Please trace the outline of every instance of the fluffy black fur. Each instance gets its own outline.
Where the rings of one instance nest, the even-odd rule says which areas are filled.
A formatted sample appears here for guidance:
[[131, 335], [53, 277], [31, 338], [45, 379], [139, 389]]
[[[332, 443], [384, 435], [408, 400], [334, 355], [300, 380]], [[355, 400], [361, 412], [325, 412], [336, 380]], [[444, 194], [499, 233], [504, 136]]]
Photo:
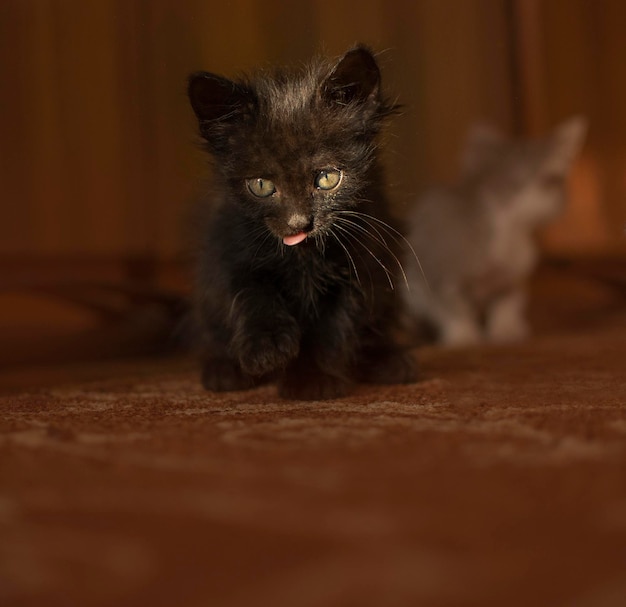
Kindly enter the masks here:
[[[350, 50], [335, 65], [320, 61], [299, 72], [283, 70], [235, 81], [201, 71], [189, 79], [189, 97], [208, 150], [215, 162], [215, 186], [208, 223], [203, 229], [197, 280], [197, 307], [203, 334], [203, 384], [210, 390], [238, 390], [276, 379], [282, 397], [305, 399], [331, 398], [346, 394], [354, 380], [384, 383], [411, 382], [415, 376], [413, 359], [395, 344], [393, 334], [398, 316], [395, 287], [402, 284], [400, 237], [389, 213], [376, 141], [383, 122], [396, 108], [381, 95], [379, 68], [370, 50], [360, 46]], [[255, 197], [246, 186], [247, 180], [261, 178], [273, 182], [276, 192], [265, 198]], [[315, 181], [321, 170], [341, 170], [341, 183], [332, 190], [319, 189]], [[295, 246], [286, 246], [282, 239], [304, 231], [308, 238]]]

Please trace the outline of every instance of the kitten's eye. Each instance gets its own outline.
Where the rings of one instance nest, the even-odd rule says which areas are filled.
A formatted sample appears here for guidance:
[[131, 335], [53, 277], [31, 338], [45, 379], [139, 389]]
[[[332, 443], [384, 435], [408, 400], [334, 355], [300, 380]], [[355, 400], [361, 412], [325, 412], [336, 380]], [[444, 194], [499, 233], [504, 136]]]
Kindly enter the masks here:
[[326, 169], [319, 172], [315, 179], [315, 187], [322, 190], [331, 190], [337, 187], [340, 183], [342, 179], [342, 171], [335, 169]]
[[276, 192], [276, 190], [273, 182], [269, 180], [261, 178], [255, 178], [246, 180], [246, 184], [248, 189], [255, 197], [262, 198], [266, 198], [270, 196]]

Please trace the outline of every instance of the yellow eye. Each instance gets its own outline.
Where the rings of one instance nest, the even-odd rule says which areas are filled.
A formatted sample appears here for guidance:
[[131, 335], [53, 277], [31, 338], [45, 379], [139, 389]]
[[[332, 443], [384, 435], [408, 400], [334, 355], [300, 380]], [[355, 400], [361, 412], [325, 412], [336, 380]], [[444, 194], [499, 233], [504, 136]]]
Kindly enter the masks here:
[[342, 171], [335, 169], [325, 169], [320, 171], [315, 178], [315, 187], [322, 190], [331, 190], [337, 188], [342, 179]]
[[246, 184], [249, 191], [256, 197], [261, 198], [265, 198], [270, 196], [276, 192], [276, 190], [273, 182], [269, 180], [261, 178], [255, 178], [246, 180]]

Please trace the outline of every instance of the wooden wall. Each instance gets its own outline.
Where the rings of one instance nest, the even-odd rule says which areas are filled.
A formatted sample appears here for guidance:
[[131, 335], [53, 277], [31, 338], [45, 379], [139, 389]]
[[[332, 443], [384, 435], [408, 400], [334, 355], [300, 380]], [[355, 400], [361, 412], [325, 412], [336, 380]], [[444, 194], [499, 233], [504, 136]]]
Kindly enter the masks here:
[[532, 135], [544, 134], [550, 127], [576, 113], [587, 115], [590, 126], [586, 145], [572, 178], [570, 202], [565, 214], [546, 234], [546, 245], [550, 250], [570, 255], [626, 255], [626, 245], [626, 85], [623, 66], [626, 55], [626, 4], [621, 0], [516, 0], [513, 13], [516, 27], [517, 61], [523, 130]]
[[[0, 57], [3, 85], [0, 146], [4, 221], [0, 223], [0, 256], [35, 258], [61, 256], [153, 256], [172, 259], [184, 249], [181, 226], [186, 206], [203, 170], [202, 158], [195, 147], [195, 127], [185, 96], [185, 79], [190, 71], [203, 68], [231, 75], [259, 64], [302, 61], [319, 50], [337, 56], [357, 41], [366, 41], [380, 51], [387, 84], [406, 106], [406, 114], [396, 123], [390, 164], [393, 181], [410, 194], [427, 178], [449, 176], [448, 157], [454, 154], [463, 127], [476, 115], [491, 114], [507, 122], [510, 112], [507, 94], [502, 2], [467, 1], [391, 2], [386, 1], [334, 2], [332, 11], [324, 0], [294, 3], [286, 0], [235, 0], [225, 3], [194, 0], [5, 0], [0, 5]], [[484, 60], [492, 55], [499, 58], [492, 64]]]
[[362, 0], [358, 1], [288, 0], [1, 0], [0, 5], [0, 72], [3, 76], [0, 119], [0, 263], [13, 260], [176, 259], [185, 251], [183, 217], [203, 171], [203, 160], [195, 145], [195, 125], [184, 94], [187, 73], [203, 68], [229, 75], [270, 62], [299, 62], [319, 51], [336, 56], [360, 40], [380, 51], [385, 83], [405, 106], [405, 113], [395, 123], [390, 138], [389, 170], [398, 201], [406, 204], [425, 183], [454, 177], [458, 150], [468, 124], [477, 119], [489, 120], [509, 131], [539, 133], [572, 112], [585, 111], [592, 119], [591, 146], [577, 172], [574, 210], [550, 235], [545, 245], [555, 252], [620, 251], [624, 220], [626, 93], [620, 62], [625, 53], [626, 5], [619, 1], [551, 0]]

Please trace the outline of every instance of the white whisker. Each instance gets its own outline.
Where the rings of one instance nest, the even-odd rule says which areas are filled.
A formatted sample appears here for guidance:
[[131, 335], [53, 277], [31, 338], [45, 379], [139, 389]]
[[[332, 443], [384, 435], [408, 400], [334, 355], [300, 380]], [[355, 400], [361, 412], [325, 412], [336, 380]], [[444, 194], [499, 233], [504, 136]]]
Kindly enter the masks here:
[[[251, 238], [255, 241], [259, 237], [260, 242], [252, 258], [260, 263], [264, 260], [258, 257], [260, 251], [265, 245], [267, 241], [272, 235], [270, 231], [263, 228], [260, 228], [251, 234]], [[262, 234], [264, 236], [261, 238]]]
[[[356, 265], [352, 256], [345, 245], [341, 241], [341, 240], [331, 227], [329, 232], [336, 240], [345, 252], [351, 266], [354, 270], [355, 275], [358, 283], [361, 287], [362, 284], [357, 270]], [[336, 225], [332, 227], [340, 227]]]
[[[359, 258], [362, 263], [362, 268], [364, 268], [368, 274], [369, 280], [371, 298], [374, 299], [374, 290], [375, 288], [373, 279], [372, 274], [370, 270], [370, 264], [366, 263], [362, 254], [358, 247], [352, 247], [352, 254], [358, 255]], [[352, 241], [355, 240], [355, 236], [341, 227], [341, 226], [336, 223], [333, 227], [341, 230], [348, 240]], [[356, 243], [359, 243], [358, 239]]]
[[365, 220], [373, 220], [393, 238], [399, 244], [406, 244], [417, 264], [426, 286], [429, 291], [431, 290], [429, 283], [418, 256], [408, 239], [400, 232], [387, 223], [374, 216], [354, 210], [345, 210], [340, 213], [358, 216]]
[[352, 235], [356, 240], [378, 263], [384, 271], [388, 280], [391, 289], [394, 290], [394, 286], [392, 278], [392, 274], [389, 270], [380, 259], [376, 256], [372, 250], [367, 247], [364, 243], [357, 239], [356, 239], [356, 235], [352, 234], [343, 226], [339, 225], [340, 224], [336, 222], [335, 227], [343, 232], [348, 235]]
[[408, 279], [402, 263], [398, 257], [389, 246], [384, 237], [376, 227], [368, 223], [369, 227], [376, 232], [376, 235], [372, 234], [367, 228], [355, 222], [344, 217], [341, 217], [337, 219], [342, 221], [364, 234], [384, 248], [392, 257], [398, 266], [407, 289], [410, 290]]

